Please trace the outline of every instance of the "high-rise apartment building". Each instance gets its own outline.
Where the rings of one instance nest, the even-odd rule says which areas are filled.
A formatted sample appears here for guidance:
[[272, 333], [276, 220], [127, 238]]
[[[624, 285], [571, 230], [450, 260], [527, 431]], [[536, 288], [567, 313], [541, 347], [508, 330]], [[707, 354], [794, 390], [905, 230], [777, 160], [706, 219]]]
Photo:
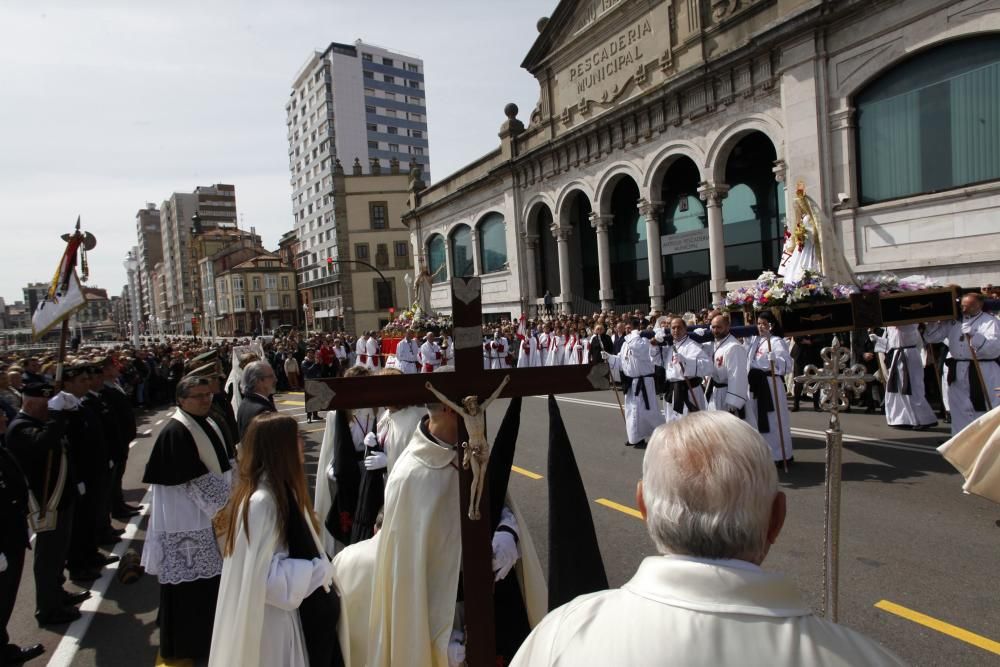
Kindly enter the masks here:
[[163, 260], [163, 249], [161, 227], [160, 212], [154, 203], [147, 203], [145, 208], [139, 210], [136, 215], [137, 246], [138, 250], [138, 268], [139, 296], [141, 308], [140, 319], [147, 328], [151, 322], [155, 322], [157, 315], [151, 289], [151, 275], [156, 264]]
[[331, 304], [341, 295], [337, 270], [337, 232], [332, 191], [332, 170], [337, 159], [352, 172], [370, 173], [375, 160], [385, 167], [397, 162], [406, 171], [413, 165], [420, 165], [423, 181], [429, 182], [430, 176], [423, 60], [416, 57], [357, 41], [353, 45], [333, 43], [323, 52], [314, 52], [295, 78], [290, 98], [286, 106], [293, 215], [300, 246], [295, 263], [303, 299], [316, 314], [318, 328], [329, 328], [335, 322]]
[[[197, 269], [199, 244], [192, 242], [192, 236], [216, 233], [234, 233], [237, 226], [237, 218], [234, 186], [219, 184], [210, 186], [199, 186], [191, 193], [174, 193], [161, 206], [160, 214], [163, 260], [163, 274], [166, 285], [166, 298], [167, 312], [164, 317], [166, 332], [178, 334], [192, 333], [195, 320], [201, 312], [201, 300], [200, 281]], [[199, 223], [195, 229], [193, 217], [197, 213]]]

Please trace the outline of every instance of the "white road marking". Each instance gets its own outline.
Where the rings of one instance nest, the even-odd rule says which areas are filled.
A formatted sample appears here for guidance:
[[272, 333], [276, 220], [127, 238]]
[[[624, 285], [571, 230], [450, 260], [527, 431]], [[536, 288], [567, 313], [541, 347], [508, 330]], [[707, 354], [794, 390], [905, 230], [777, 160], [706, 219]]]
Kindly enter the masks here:
[[129, 449], [133, 448], [134, 446], [138, 444], [138, 440], [134, 440], [129, 443]]
[[[95, 581], [90, 589], [91, 597], [82, 603], [79, 608], [82, 613], [81, 617], [69, 625], [59, 643], [47, 662], [48, 667], [68, 667], [72, 664], [90, 624], [97, 613], [108, 589], [116, 573], [121, 561], [105, 566], [100, 578]], [[122, 540], [113, 549], [112, 554], [120, 558], [127, 550], [138, 531], [138, 524], [149, 511], [151, 495], [148, 489], [141, 502], [144, 508], [142, 514], [133, 517], [126, 526]]]
[[161, 425], [165, 420], [163, 419], [161, 419], [155, 422], [156, 427], [157, 426]]
[[[870, 445], [905, 451], [939, 456], [936, 448], [899, 442], [893, 442], [871, 437], [844, 434], [843, 439], [847, 442]], [[574, 404], [596, 407], [602, 407], [612, 409], [618, 409], [618, 405], [614, 403], [568, 397], [557, 396], [557, 401]], [[795, 435], [824, 439], [825, 431], [793, 427], [790, 431]], [[547, 396], [533, 396], [536, 398], [547, 399]]]
[[145, 437], [151, 435], [152, 431], [151, 429], [147, 429], [147, 430], [141, 432], [140, 435]]

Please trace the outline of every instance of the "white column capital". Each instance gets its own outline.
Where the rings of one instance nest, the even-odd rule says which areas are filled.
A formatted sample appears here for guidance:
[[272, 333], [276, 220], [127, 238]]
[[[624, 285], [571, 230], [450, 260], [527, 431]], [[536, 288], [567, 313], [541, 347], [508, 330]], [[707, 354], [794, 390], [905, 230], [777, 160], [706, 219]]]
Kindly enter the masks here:
[[526, 248], [531, 249], [536, 249], [538, 245], [539, 240], [539, 236], [537, 234], [533, 234], [523, 233], [522, 236], [524, 240]]
[[698, 186], [698, 193], [699, 197], [702, 201], [706, 202], [709, 207], [720, 207], [723, 199], [727, 198], [730, 186], [723, 184], [719, 184], [705, 181]]
[[553, 225], [551, 228], [552, 233], [557, 242], [562, 243], [568, 242], [569, 239], [572, 233], [572, 227]]
[[591, 212], [589, 215], [590, 225], [596, 230], [598, 234], [606, 234], [614, 220], [614, 216], [610, 214], [600, 214], [596, 212]]
[[786, 182], [787, 174], [787, 163], [783, 160], [776, 160], [772, 169], [776, 181], [780, 183]]
[[637, 207], [641, 215], [643, 215], [648, 221], [655, 217], [662, 209], [665, 204], [661, 201], [651, 201], [641, 197], [637, 202]]

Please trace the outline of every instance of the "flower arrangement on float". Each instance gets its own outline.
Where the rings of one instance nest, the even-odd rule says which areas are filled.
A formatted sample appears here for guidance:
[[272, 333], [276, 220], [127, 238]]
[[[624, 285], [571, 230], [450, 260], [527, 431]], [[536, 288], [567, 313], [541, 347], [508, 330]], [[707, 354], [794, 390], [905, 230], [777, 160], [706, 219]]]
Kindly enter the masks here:
[[402, 338], [407, 330], [413, 330], [420, 336], [429, 331], [451, 330], [453, 322], [451, 316], [447, 315], [428, 316], [417, 303], [403, 311], [383, 328], [383, 336], [391, 338]]

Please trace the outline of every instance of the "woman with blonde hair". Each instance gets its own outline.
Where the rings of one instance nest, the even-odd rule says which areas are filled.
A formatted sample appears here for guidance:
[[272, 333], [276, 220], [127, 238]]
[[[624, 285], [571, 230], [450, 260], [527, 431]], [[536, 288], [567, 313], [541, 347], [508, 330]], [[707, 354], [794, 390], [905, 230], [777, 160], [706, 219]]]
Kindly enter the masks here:
[[339, 599], [332, 585], [332, 568], [318, 535], [319, 522], [310, 508], [304, 468], [304, 442], [293, 417], [271, 412], [254, 418], [242, 441], [238, 484], [225, 508], [215, 518], [224, 559], [209, 666], [274, 667], [327, 667], [344, 664], [336, 634], [330, 629], [336, 627], [340, 611]]

